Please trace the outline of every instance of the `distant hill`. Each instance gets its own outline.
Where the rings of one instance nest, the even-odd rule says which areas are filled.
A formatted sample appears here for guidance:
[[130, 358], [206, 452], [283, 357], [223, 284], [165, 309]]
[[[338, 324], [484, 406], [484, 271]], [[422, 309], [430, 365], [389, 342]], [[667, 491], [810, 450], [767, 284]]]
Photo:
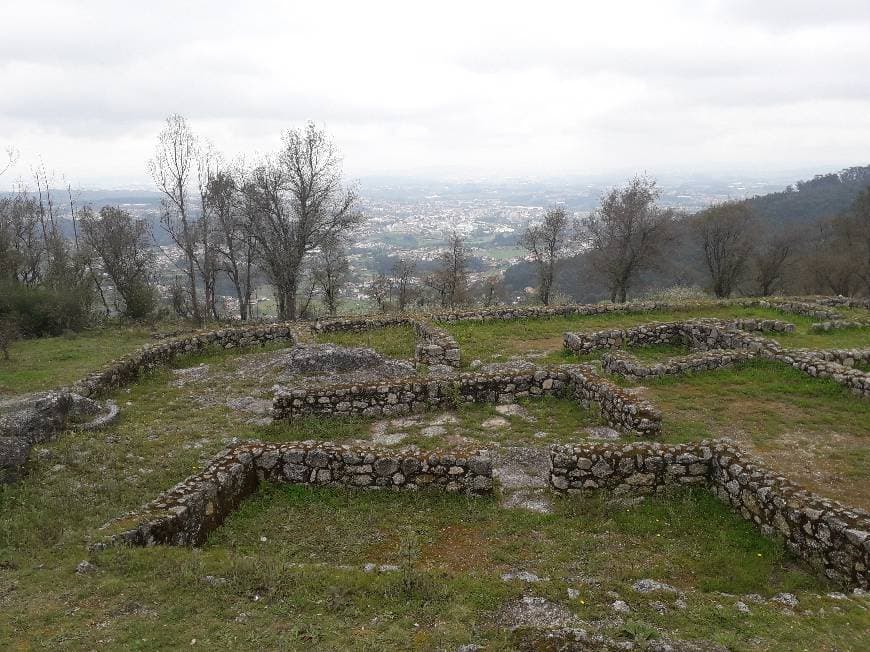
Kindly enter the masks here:
[[782, 191], [754, 197], [747, 201], [761, 217], [774, 224], [791, 223], [806, 224], [822, 218], [834, 216], [842, 213], [850, 207], [859, 193], [870, 186], [870, 166], [848, 168], [837, 173], [818, 175], [810, 180], [798, 182]]

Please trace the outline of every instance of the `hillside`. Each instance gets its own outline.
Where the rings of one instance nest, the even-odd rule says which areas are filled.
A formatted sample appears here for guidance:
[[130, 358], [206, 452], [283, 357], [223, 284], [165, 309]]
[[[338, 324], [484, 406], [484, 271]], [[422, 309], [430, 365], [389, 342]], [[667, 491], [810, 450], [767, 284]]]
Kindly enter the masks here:
[[800, 181], [783, 191], [757, 196], [750, 199], [749, 203], [762, 218], [774, 224], [780, 224], [785, 222], [806, 224], [816, 220], [840, 214], [849, 208], [859, 193], [870, 185], [870, 166], [848, 168], [839, 172], [819, 175], [810, 180]]

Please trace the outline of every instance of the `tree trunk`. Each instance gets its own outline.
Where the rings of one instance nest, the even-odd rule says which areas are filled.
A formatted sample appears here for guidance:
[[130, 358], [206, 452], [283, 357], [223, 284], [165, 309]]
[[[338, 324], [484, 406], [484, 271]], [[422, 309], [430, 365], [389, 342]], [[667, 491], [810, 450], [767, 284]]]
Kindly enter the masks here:
[[192, 253], [188, 252], [188, 277], [190, 286], [192, 306], [192, 311], [193, 319], [199, 324], [201, 324], [203, 320], [201, 315], [197, 292], [195, 268], [195, 261]]

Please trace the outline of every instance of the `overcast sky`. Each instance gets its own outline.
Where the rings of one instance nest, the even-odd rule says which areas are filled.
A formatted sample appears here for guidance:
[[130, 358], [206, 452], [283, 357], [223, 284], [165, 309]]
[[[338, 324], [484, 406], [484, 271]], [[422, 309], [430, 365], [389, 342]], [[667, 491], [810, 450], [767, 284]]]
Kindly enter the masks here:
[[100, 2], [5, 0], [0, 11], [0, 148], [14, 144], [22, 153], [15, 174], [23, 175], [40, 156], [47, 166], [82, 186], [148, 182], [146, 166], [164, 117], [176, 111], [229, 156], [275, 150], [282, 130], [312, 120], [329, 130], [341, 149], [349, 176], [380, 174], [459, 176], [504, 176], [593, 175], [632, 171], [765, 173], [799, 169], [823, 171], [870, 162], [870, 0], [607, 1], [521, 2], [310, 2]]

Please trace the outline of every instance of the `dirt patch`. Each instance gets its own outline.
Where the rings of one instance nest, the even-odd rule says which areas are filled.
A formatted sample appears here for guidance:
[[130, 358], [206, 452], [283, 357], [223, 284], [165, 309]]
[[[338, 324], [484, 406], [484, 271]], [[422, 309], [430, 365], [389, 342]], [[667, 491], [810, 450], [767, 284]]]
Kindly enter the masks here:
[[421, 557], [425, 565], [429, 567], [447, 568], [454, 571], [479, 570], [489, 566], [491, 562], [488, 552], [491, 547], [491, 541], [478, 529], [463, 525], [448, 525], [439, 531], [435, 542], [422, 547]]

